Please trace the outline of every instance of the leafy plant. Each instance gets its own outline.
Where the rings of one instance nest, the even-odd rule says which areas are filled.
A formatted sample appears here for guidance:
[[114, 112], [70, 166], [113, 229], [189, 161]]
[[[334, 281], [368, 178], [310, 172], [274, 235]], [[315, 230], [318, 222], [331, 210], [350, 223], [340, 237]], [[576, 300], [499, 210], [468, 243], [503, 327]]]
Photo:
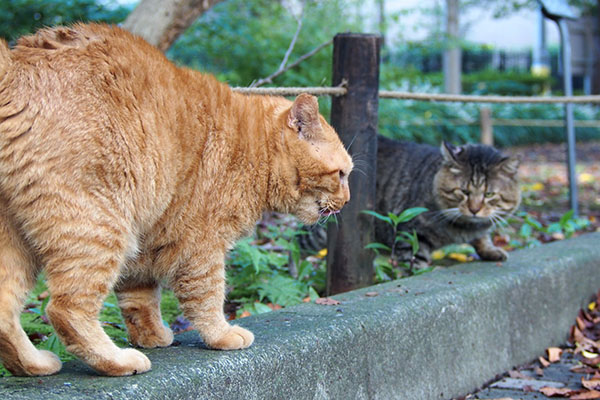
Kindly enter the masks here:
[[323, 291], [325, 284], [325, 269], [322, 260], [314, 257], [302, 259], [296, 236], [305, 233], [288, 227], [281, 230], [271, 224], [267, 228], [252, 238], [246, 238], [239, 241], [228, 257], [228, 283], [231, 289], [228, 295], [229, 300], [239, 305], [235, 315], [239, 316], [246, 312], [253, 314], [261, 313], [269, 311], [273, 308], [284, 307], [300, 303], [307, 297], [318, 298], [318, 291]]
[[[419, 249], [418, 237], [416, 231], [409, 232], [397, 230], [400, 224], [408, 222], [427, 210], [426, 208], [420, 207], [415, 207], [404, 210], [398, 215], [390, 212], [386, 215], [370, 210], [365, 210], [361, 212], [370, 215], [388, 224], [392, 227], [394, 241], [391, 246], [377, 242], [367, 244], [366, 248], [375, 251], [378, 256], [382, 250], [390, 254], [389, 259], [382, 261], [380, 260], [375, 262], [375, 273], [378, 281], [398, 278], [395, 269], [396, 265], [402, 267], [411, 274], [420, 273], [414, 269], [414, 255], [416, 255]], [[409, 263], [398, 263], [395, 259], [395, 251], [396, 245], [399, 241], [410, 243], [413, 257]]]
[[536, 246], [546, 242], [568, 238], [572, 237], [576, 233], [585, 229], [590, 225], [589, 219], [585, 217], [574, 218], [573, 214], [573, 210], [569, 210], [561, 216], [555, 221], [547, 223], [543, 223], [530, 214], [525, 212], [521, 212], [508, 220], [510, 226], [501, 226], [499, 231], [509, 231], [510, 240], [508, 244], [512, 248], [524, 248]]

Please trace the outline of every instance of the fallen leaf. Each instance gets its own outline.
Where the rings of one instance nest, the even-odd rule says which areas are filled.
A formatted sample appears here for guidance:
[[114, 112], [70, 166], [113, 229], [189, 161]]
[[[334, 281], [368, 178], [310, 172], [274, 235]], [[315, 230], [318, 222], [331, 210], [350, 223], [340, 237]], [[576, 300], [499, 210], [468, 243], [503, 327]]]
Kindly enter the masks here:
[[596, 399], [600, 399], [600, 391], [592, 390], [584, 392], [582, 392], [571, 396], [569, 400], [583, 400]]
[[530, 190], [535, 191], [540, 191], [544, 189], [545, 188], [544, 184], [540, 182], [536, 182], [530, 186]]
[[581, 381], [582, 386], [588, 389], [592, 390], [596, 390], [600, 389], [600, 379], [588, 379], [590, 380], [583, 378], [582, 376]]
[[565, 239], [565, 235], [561, 232], [555, 232], [550, 236], [555, 240], [563, 240]]
[[470, 261], [468, 256], [464, 254], [458, 253], [450, 253], [449, 255], [448, 253], [448, 258], [464, 263], [465, 262]]
[[305, 303], [309, 303], [311, 300], [310, 296], [308, 296], [302, 299], [304, 300], [301, 300]]
[[590, 183], [594, 181], [594, 176], [591, 174], [585, 172], [580, 174], [579, 175], [579, 182], [583, 184]]
[[50, 295], [48, 290], [46, 290], [39, 294], [37, 298], [41, 301], [45, 299]]
[[239, 318], [244, 318], [249, 316], [252, 314], [248, 311], [247, 310], [243, 311], [240, 315]]
[[557, 347], [549, 347], [548, 349], [547, 347], [548, 360], [551, 364], [552, 363], [559, 361], [563, 350]]
[[315, 255], [319, 258], [324, 258], [327, 254], [327, 248], [325, 248], [321, 250]]
[[580, 390], [573, 389], [567, 388], [558, 388], [546, 386], [541, 388], [540, 387], [539, 392], [540, 392], [546, 396], [551, 397], [567, 397], [580, 392]]
[[595, 372], [596, 370], [593, 368], [589, 366], [585, 365], [577, 365], [569, 368], [570, 371], [583, 374], [591, 374]]
[[588, 308], [591, 312], [592, 311], [596, 308], [596, 302], [592, 302], [588, 304]]
[[540, 356], [539, 359], [540, 362], [544, 368], [548, 367], [550, 364], [546, 359]]
[[581, 351], [582, 356], [588, 359], [592, 359], [598, 357], [599, 355], [599, 354], [591, 352], [584, 350]]
[[515, 370], [512, 370], [508, 372], [508, 375], [512, 378], [516, 379], [533, 380], [534, 378], [530, 376], [528, 376], [524, 374], [519, 371]]
[[267, 302], [267, 306], [273, 310], [277, 310], [282, 309], [282, 306], [278, 304], [268, 303]]
[[322, 297], [315, 300], [315, 303], [321, 305], [337, 305], [341, 304], [340, 301], [327, 297]]
[[431, 253], [431, 258], [434, 260], [440, 260], [444, 258], [445, 254], [446, 253], [442, 250], [435, 250], [435, 251]]
[[374, 292], [366, 292], [365, 295], [367, 297], [375, 297], [379, 295], [379, 294], [380, 293], [372, 291]]
[[582, 319], [578, 316], [577, 318], [576, 316], [576, 322], [578, 329], [583, 330], [586, 328], [585, 324]]
[[537, 365], [534, 369], [534, 372], [539, 376], [543, 376], [544, 374], [543, 370], [539, 367]]

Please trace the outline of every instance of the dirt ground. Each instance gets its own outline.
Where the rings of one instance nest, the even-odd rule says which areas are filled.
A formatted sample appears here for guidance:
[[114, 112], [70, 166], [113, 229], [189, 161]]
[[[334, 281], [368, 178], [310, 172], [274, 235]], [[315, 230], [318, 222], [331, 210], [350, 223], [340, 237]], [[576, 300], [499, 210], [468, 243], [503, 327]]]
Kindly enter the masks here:
[[[562, 214], [569, 209], [568, 190], [568, 180], [566, 158], [566, 144], [559, 144], [547, 143], [534, 145], [508, 148], [504, 151], [511, 154], [519, 154], [523, 159], [520, 170], [520, 177], [523, 184], [523, 209], [528, 212], [546, 214]], [[600, 216], [600, 142], [582, 142], [577, 144], [576, 151], [577, 162], [576, 169], [578, 180], [578, 188], [580, 215], [591, 217], [593, 224]]]

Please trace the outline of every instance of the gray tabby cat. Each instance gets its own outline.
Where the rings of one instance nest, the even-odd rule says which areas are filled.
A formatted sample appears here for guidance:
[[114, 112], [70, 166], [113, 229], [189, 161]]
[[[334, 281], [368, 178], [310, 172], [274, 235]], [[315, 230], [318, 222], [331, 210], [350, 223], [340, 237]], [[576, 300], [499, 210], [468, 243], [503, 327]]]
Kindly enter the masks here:
[[[405, 209], [415, 207], [426, 207], [429, 211], [404, 224], [399, 225], [398, 231], [417, 231], [420, 247], [413, 261], [415, 268], [424, 268], [431, 263], [431, 254], [435, 249], [454, 243], [471, 243], [482, 260], [501, 261], [507, 259], [507, 253], [502, 249], [494, 246], [489, 237], [489, 230], [495, 222], [501, 221], [516, 210], [520, 202], [520, 191], [517, 176], [520, 158], [507, 156], [490, 146], [468, 144], [458, 147], [444, 142], [440, 148], [428, 145], [397, 141], [378, 136], [376, 212], [386, 214], [390, 211], [398, 215]], [[322, 227], [315, 227], [308, 235], [300, 236], [300, 245], [305, 248], [319, 249], [326, 246], [326, 232]], [[393, 229], [386, 223], [376, 220], [375, 241], [391, 245], [393, 240]], [[395, 249], [399, 261], [409, 262], [413, 256], [410, 246], [403, 242], [398, 242]]]

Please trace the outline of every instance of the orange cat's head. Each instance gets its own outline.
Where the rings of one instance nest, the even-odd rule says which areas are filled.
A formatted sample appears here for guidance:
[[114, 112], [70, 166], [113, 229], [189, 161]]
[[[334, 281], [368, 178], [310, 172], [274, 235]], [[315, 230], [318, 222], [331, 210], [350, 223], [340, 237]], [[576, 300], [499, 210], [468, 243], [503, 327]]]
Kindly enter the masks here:
[[286, 212], [290, 212], [308, 224], [314, 224], [322, 217], [337, 213], [350, 199], [349, 183], [348, 179], [353, 167], [352, 159], [345, 149], [336, 132], [319, 113], [317, 100], [313, 95], [301, 94], [296, 99], [291, 107], [287, 109], [282, 118], [283, 131], [282, 135], [287, 145], [286, 152], [289, 156], [284, 167], [287, 177], [287, 181], [293, 186], [288, 204], [284, 207]]

